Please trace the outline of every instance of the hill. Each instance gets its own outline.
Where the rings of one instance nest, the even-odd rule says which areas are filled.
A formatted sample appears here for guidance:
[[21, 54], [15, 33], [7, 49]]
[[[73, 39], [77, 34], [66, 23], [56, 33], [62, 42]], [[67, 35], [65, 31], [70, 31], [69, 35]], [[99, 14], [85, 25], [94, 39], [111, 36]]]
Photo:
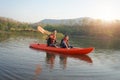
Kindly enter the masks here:
[[87, 17], [78, 18], [74, 19], [45, 19], [39, 22], [32, 24], [20, 22], [12, 19], [1, 17], [0, 18], [0, 32], [5, 31], [10, 31], [8, 30], [17, 31], [27, 31], [25, 30], [30, 31], [36, 31], [38, 25], [44, 26], [43, 27], [43, 28], [49, 31], [52, 31], [56, 29], [58, 32], [71, 35], [85, 36], [106, 37], [113, 37], [111, 38], [115, 37], [117, 37], [115, 38], [120, 37], [120, 20], [109, 21], [108, 23], [108, 21], [104, 21], [99, 19], [95, 19]]
[[120, 34], [120, 20], [106, 21], [98, 19], [95, 19], [87, 17], [81, 17], [83, 18], [69, 19], [45, 19], [37, 23], [35, 23], [36, 26], [40, 25], [44, 27], [47, 30], [52, 31], [56, 29], [58, 31], [65, 34], [76, 35], [91, 36], [107, 37], [111, 37], [116, 36], [118, 37]]
[[0, 31], [5, 31], [14, 30], [15, 32], [15, 30], [19, 31], [24, 30], [32, 30], [32, 26], [30, 24], [21, 22], [15, 20], [10, 18], [0, 17]]
[[47, 24], [52, 25], [76, 25], [77, 24], [82, 25], [84, 21], [85, 23], [85, 20], [87, 24], [88, 23], [92, 20], [94, 19], [87, 17], [81, 17], [83, 18], [70, 19], [45, 19], [39, 22], [35, 23], [35, 25], [49, 25]]

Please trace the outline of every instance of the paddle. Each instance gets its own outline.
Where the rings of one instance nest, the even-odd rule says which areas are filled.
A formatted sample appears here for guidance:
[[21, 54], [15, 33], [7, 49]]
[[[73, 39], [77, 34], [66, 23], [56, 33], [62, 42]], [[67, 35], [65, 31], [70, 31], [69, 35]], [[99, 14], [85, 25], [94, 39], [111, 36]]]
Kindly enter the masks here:
[[41, 26], [39, 26], [37, 27], [38, 31], [39, 31], [43, 34], [47, 34], [48, 35], [52, 33], [48, 31], [43, 29]]
[[[41, 26], [38, 26], [37, 28], [39, 32], [41, 32], [43, 34], [50, 35], [52, 33], [48, 31], [43, 29]], [[57, 43], [57, 42], [56, 41], [56, 43]], [[57, 46], [56, 45], [56, 47], [57, 47]]]

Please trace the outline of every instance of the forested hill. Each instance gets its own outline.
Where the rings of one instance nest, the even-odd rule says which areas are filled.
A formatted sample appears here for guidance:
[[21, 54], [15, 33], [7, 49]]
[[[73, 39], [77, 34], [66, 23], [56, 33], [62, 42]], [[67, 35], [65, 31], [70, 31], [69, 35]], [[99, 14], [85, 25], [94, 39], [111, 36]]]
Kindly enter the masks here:
[[23, 30], [32, 31], [36, 31], [38, 25], [40, 25], [45, 29], [51, 31], [55, 30], [55, 28], [58, 32], [71, 35], [85, 36], [106, 37], [118, 37], [116, 38], [120, 37], [120, 20], [108, 21], [104, 21], [99, 19], [95, 19], [87, 17], [85, 17], [74, 19], [63, 19], [59, 20], [53, 19], [46, 19], [41, 21], [37, 23], [32, 24], [20, 22], [12, 19], [1, 17], [0, 18], [0, 31], [25, 31]]
[[31, 24], [26, 23], [17, 21], [9, 18], [1, 17], [0, 18], [0, 31], [7, 31], [11, 30], [15, 31], [28, 30], [33, 30], [32, 26], [31, 25]]
[[83, 21], [84, 23], [85, 20], [90, 21], [94, 19], [87, 17], [80, 17], [82, 18], [69, 19], [45, 19], [39, 22], [35, 23], [35, 24], [39, 25], [37, 24], [47, 25], [45, 24], [54, 25], [74, 25], [78, 24], [81, 25]]
[[53, 31], [55, 29], [62, 33], [66, 34], [75, 35], [91, 36], [92, 36], [107, 37], [105, 36], [110, 37], [120, 37], [120, 20], [106, 21], [98, 19], [95, 19], [87, 17], [82, 17], [84, 18], [70, 19], [63, 19], [59, 20], [53, 19], [47, 19], [43, 20], [40, 22], [39, 22], [35, 24], [44, 26], [44, 28], [50, 31]]

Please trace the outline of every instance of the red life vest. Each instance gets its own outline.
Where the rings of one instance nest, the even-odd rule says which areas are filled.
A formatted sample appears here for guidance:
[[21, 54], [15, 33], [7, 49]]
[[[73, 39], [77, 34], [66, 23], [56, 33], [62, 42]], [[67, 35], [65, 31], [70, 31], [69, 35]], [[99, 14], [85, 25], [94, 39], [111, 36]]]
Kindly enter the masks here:
[[51, 43], [52, 44], [54, 44], [56, 40], [56, 36], [53, 34], [50, 35]]

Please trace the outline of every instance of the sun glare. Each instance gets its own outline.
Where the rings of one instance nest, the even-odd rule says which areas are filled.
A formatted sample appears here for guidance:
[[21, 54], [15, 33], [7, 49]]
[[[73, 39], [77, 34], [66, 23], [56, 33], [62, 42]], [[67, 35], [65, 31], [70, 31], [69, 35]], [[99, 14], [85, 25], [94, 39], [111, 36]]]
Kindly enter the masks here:
[[111, 6], [102, 6], [98, 8], [97, 8], [95, 12], [96, 16], [96, 18], [103, 19], [101, 20], [109, 21], [117, 19], [117, 14], [116, 16], [115, 9]]
[[102, 15], [101, 15], [100, 19], [107, 21], [111, 21], [116, 19], [114, 16], [114, 15], [108, 13], [107, 15], [107, 13]]
[[113, 12], [109, 10], [102, 10], [99, 14], [101, 19], [103, 20], [110, 21], [115, 19], [115, 16]]

